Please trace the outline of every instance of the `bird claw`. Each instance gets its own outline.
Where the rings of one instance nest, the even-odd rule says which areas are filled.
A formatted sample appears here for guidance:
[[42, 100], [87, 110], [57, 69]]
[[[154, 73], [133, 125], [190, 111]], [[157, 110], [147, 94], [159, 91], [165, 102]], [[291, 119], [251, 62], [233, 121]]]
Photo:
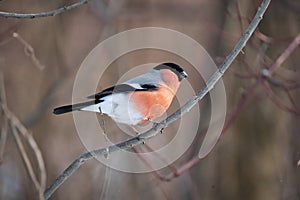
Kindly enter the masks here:
[[163, 132], [164, 128], [161, 128], [160, 131], [161, 134], [163, 134]]

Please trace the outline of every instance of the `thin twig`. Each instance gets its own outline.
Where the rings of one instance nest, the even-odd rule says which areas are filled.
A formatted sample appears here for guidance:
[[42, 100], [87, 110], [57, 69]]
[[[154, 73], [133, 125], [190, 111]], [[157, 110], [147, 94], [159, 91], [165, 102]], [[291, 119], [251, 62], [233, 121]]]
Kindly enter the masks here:
[[240, 29], [241, 33], [239, 34], [243, 34], [243, 24], [241, 14], [239, 3], [239, 1], [236, 1], [235, 5], [236, 7], [237, 15], [240, 26], [239, 26], [241, 30]]
[[103, 131], [103, 135], [104, 135], [106, 141], [109, 141], [107, 134], [105, 123], [104, 115], [102, 111], [100, 105], [99, 108], [98, 107], [100, 114], [100, 127], [101, 127]]
[[[154, 155], [156, 155], [158, 159], [166, 164], [168, 163], [167, 159], [165, 158], [151, 147], [147, 144], [144, 144], [143, 147], [144, 147], [149, 151], [154, 153]], [[176, 171], [176, 168], [172, 163], [168, 165], [168, 168], [172, 171]]]
[[236, 120], [244, 107], [246, 104], [247, 100], [246, 96], [247, 97], [254, 93], [255, 90], [260, 83], [261, 82], [257, 81], [248, 86], [244, 93], [246, 94], [242, 94], [242, 95], [236, 106], [234, 110], [228, 119], [223, 127], [222, 132], [222, 134], [226, 132], [229, 128], [232, 123]]
[[168, 175], [164, 177], [162, 177], [162, 180], [165, 181], [170, 181], [174, 178], [179, 176], [188, 170], [202, 159], [204, 159], [198, 156], [195, 156], [194, 158], [190, 160], [182, 166], [181, 167], [177, 169], [175, 173], [171, 173]]
[[148, 161], [143, 155], [142, 152], [135, 147], [132, 148], [132, 149], [139, 157], [149, 169], [150, 171], [151, 169], [152, 174], [156, 179], [157, 180], [160, 187], [159, 188], [162, 192], [166, 200], [167, 199], [172, 199], [170, 193], [171, 192], [166, 190], [168, 189], [166, 188], [164, 183], [160, 181], [162, 181], [162, 176], [155, 170], [154, 170], [152, 166]]
[[25, 167], [29, 176], [33, 183], [36, 189], [37, 189], [41, 186], [40, 185], [35, 174], [29, 158], [22, 141], [19, 135], [19, 133], [16, 127], [11, 123], [10, 124], [10, 129], [11, 129], [15, 140], [20, 154], [22, 155], [21, 158], [22, 158], [25, 165]]
[[103, 183], [100, 197], [98, 198], [101, 199], [107, 199], [107, 195], [110, 187], [111, 177], [111, 168], [107, 166], [103, 167], [105, 168], [105, 174]]
[[[4, 117], [7, 123], [8, 128], [10, 129], [13, 135], [22, 158], [29, 176], [33, 183], [38, 194], [38, 199], [43, 199], [43, 193], [45, 189], [46, 185], [46, 172], [44, 163], [42, 155], [33, 137], [32, 136], [18, 119], [13, 114], [7, 107], [4, 90], [4, 82], [0, 80], [1, 85], [2, 85], [0, 93], [1, 93], [0, 98], [0, 107]], [[36, 175], [32, 166], [31, 162], [20, 137], [20, 133], [25, 140], [33, 151], [38, 164], [39, 173]], [[1, 140], [2, 143], [2, 137]]]
[[[39, 199], [43, 199], [43, 191], [45, 190], [46, 184], [46, 172], [44, 163], [43, 158], [41, 152], [34, 139], [32, 136], [17, 118], [9, 111], [7, 107], [3, 106], [2, 107], [2, 108], [7, 118], [9, 123], [9, 127], [12, 131], [13, 135], [15, 139], [19, 150], [25, 165], [28, 173], [32, 181], [33, 182], [38, 193]], [[19, 134], [21, 134], [29, 145], [32, 150], [37, 161], [39, 179], [38, 179], [36, 174], [34, 172], [30, 161], [26, 152], [23, 144], [19, 136]]]
[[297, 116], [300, 116], [300, 110], [297, 110], [297, 108], [291, 108], [284, 104], [282, 100], [275, 95], [273, 91], [268, 85], [264, 84], [262, 84], [264, 90], [266, 94], [267, 94], [271, 101], [281, 109], [285, 111], [293, 114]]
[[[148, 166], [149, 170], [154, 174], [152, 175], [158, 179], [162, 180], [163, 178], [163, 176], [157, 171], [152, 167], [151, 163], [149, 163], [147, 159], [141, 154], [141, 150], [140, 152], [137, 148], [132, 148], [135, 153], [139, 156], [146, 166]], [[158, 158], [159, 159], [166, 164], [168, 163], [161, 155], [152, 149], [149, 145], [145, 144], [143, 146], [144, 148], [145, 146], [148, 151], [151, 150]], [[173, 164], [169, 164], [167, 167], [169, 168], [171, 172], [176, 173], [177, 169], [176, 168]]]
[[4, 78], [2, 73], [0, 73], [0, 105], [6, 105], [6, 97], [4, 83]]
[[298, 110], [299, 114], [300, 112], [300, 110], [294, 99], [291, 94], [288, 90], [285, 90], [285, 94], [286, 93], [291, 104], [294, 108], [294, 109]]
[[0, 136], [0, 164], [2, 163], [3, 159], [4, 151], [6, 143], [7, 138], [8, 126], [8, 121], [6, 117], [4, 117], [4, 112], [2, 108], [2, 106], [6, 105], [6, 96], [5, 92], [4, 81], [3, 75], [4, 74], [0, 73], [0, 115], [2, 119], [3, 123], [2, 121]]
[[17, 127], [19, 131], [29, 145], [32, 150], [33, 150], [36, 160], [38, 164], [39, 179], [40, 187], [36, 189], [38, 189], [38, 191], [40, 198], [43, 197], [43, 193], [46, 187], [46, 171], [44, 162], [41, 151], [40, 150], [32, 135], [31, 135], [23, 125], [16, 117], [13, 116], [11, 117], [13, 125]]
[[300, 43], [300, 33], [299, 33], [290, 44], [280, 55], [272, 65], [269, 70], [269, 74], [272, 75], [290, 55], [299, 45]]
[[[0, 165], [1, 165], [3, 161], [3, 157], [6, 143], [7, 139], [8, 127], [8, 123], [7, 118], [3, 117], [2, 116], [3, 121], [1, 126], [0, 139]], [[1, 116], [4, 115], [2, 111], [2, 110], [0, 111], [2, 112]]]
[[5, 12], [1, 11], [0, 13], [0, 17], [13, 18], [31, 18], [29, 19], [44, 17], [54, 16], [56, 15], [67, 11], [78, 7], [82, 5], [87, 3], [87, 2], [91, 0], [83, 0], [79, 1], [70, 5], [61, 7], [57, 9], [45, 12], [35, 13], [26, 14], [20, 13]]
[[295, 82], [297, 83], [286, 84], [286, 83], [279, 80], [275, 79], [271, 77], [266, 77], [267, 80], [272, 86], [277, 87], [283, 90], [287, 91], [300, 89], [300, 83], [299, 83]]
[[81, 155], [70, 164], [69, 167], [64, 170], [45, 191], [44, 194], [45, 199], [49, 199], [53, 193], [57, 190], [59, 186], [65, 182], [80, 166], [88, 160], [98, 156], [102, 156], [108, 153], [107, 150], [110, 153], [124, 149], [128, 149], [141, 144], [146, 140], [151, 138], [155, 136], [162, 129], [166, 127], [173, 122], [181, 117], [181, 115], [186, 113], [213, 88], [237, 56], [241, 51], [258, 25], [262, 18], [271, 0], [264, 0], [259, 7], [255, 16], [243, 35], [230, 54], [226, 58], [221, 66], [211, 77], [207, 82], [205, 86], [182, 107], [162, 122], [154, 125], [152, 129], [142, 134], [120, 143], [104, 148], [88, 152]]
[[39, 70], [43, 70], [45, 67], [46, 66], [42, 65], [35, 55], [35, 52], [33, 47], [23, 38], [16, 32], [13, 32], [12, 36], [18, 40], [24, 47], [24, 51], [26, 56], [30, 57], [30, 58], [33, 63]]
[[[18, 148], [24, 163], [27, 171], [37, 191], [39, 198], [39, 199], [43, 199], [43, 191], [45, 190], [46, 182], [46, 172], [44, 163], [42, 155], [33, 137], [21, 123], [6, 107], [2, 105], [2, 109], [5, 114], [5, 117], [8, 119], [9, 127], [12, 131], [14, 137]], [[29, 159], [23, 144], [20, 137], [19, 138], [19, 134], [23, 134], [22, 135], [33, 151], [35, 156], [38, 163], [39, 175], [39, 181], [34, 171], [32, 165]]]

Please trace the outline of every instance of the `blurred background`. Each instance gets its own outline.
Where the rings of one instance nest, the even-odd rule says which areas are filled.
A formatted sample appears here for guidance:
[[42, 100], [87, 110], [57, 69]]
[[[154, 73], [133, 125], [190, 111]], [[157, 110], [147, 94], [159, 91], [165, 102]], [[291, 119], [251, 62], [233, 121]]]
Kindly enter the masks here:
[[[52, 112], [53, 108], [71, 102], [74, 79], [81, 63], [88, 54], [97, 44], [113, 35], [126, 30], [139, 27], [162, 27], [179, 31], [191, 37], [202, 45], [219, 66], [230, 52], [253, 17], [261, 1], [255, 0], [187, 0], [183, 1], [151, 0], [95, 0], [74, 9], [52, 17], [29, 19], [0, 18], [0, 48], [1, 106], [0, 121], [1, 131], [0, 154], [1, 158], [0, 171], [0, 199], [38, 199], [37, 190], [28, 170], [24, 164], [24, 157], [20, 152], [26, 152], [37, 179], [41, 179], [41, 171], [35, 156], [37, 150], [28, 142], [34, 139], [38, 146], [45, 164], [46, 185], [50, 184], [77, 156], [86, 151], [77, 134], [72, 115], [54, 116]], [[212, 152], [204, 159], [195, 161], [210, 117], [210, 101], [208, 96], [199, 103], [201, 118], [199, 125], [198, 134], [190, 148], [171, 166], [156, 172], [141, 174], [124, 173], [108, 168], [96, 160], [89, 161], [78, 169], [53, 195], [50, 199], [219, 199], [274, 199], [295, 200], [300, 198], [300, 103], [300, 73], [299, 69], [300, 57], [300, 47], [283, 57], [284, 62], [274, 72], [270, 77], [261, 78], [262, 69], [268, 69], [293, 41], [300, 31], [300, 2], [293, 0], [273, 0], [257, 30], [247, 45], [223, 77], [227, 98], [227, 116], [223, 134]], [[116, 83], [121, 76], [133, 67], [146, 63], [156, 63], [171, 60], [184, 66], [185, 70], [191, 75], [188, 80], [196, 91], [204, 86], [201, 76], [193, 73], [193, 67], [182, 58], [166, 52], [151, 49], [133, 52], [121, 57], [111, 64], [99, 82], [99, 90]], [[0, 4], [0, 10], [21, 13], [34, 13], [48, 11], [74, 3], [74, 1], [37, 1], [33, 0], [21, 1], [12, 1], [2, 0]], [[161, 141], [169, 141], [180, 122], [176, 122], [165, 130], [166, 134], [155, 137], [145, 144], [155, 148], [162, 146]], [[121, 141], [127, 137], [118, 131], [114, 123], [105, 117], [112, 141]], [[178, 169], [184, 168], [184, 172], [168, 181], [164, 181], [164, 177]], [[178, 102], [174, 101], [168, 113], [169, 115], [178, 108]], [[15, 129], [11, 126], [18, 126], [21, 138], [16, 140]], [[23, 143], [23, 151], [16, 145]], [[186, 165], [195, 159], [190, 168]], [[144, 151], [143, 146], [134, 151]], [[7, 108], [11, 116], [7, 120]], [[17, 124], [18, 119], [23, 125]], [[21, 133], [30, 135], [25, 137]]]

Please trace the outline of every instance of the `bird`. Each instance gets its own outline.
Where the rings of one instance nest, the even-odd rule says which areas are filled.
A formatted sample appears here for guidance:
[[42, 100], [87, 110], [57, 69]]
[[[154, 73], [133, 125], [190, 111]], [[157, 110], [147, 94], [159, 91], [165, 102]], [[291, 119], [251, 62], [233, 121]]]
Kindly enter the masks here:
[[187, 77], [187, 73], [177, 64], [170, 62], [166, 62], [155, 66], [151, 71], [135, 77], [122, 83], [115, 85], [101, 91], [101, 92], [91, 95], [85, 98], [92, 99], [85, 102], [71, 105], [67, 105], [55, 108], [52, 112], [57, 115], [74, 111], [89, 111], [108, 115], [114, 122], [132, 126], [141, 125], [161, 116], [166, 112], [173, 100], [176, 94], [182, 80]]

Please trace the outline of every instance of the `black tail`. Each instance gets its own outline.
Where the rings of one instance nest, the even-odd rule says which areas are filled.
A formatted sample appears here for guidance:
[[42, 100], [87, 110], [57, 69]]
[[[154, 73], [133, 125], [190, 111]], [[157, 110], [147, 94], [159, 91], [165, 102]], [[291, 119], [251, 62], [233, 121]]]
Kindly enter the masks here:
[[78, 110], [80, 110], [85, 107], [96, 104], [103, 102], [103, 100], [97, 100], [96, 98], [96, 100], [80, 103], [72, 105], [68, 105], [59, 107], [54, 109], [53, 112], [54, 114], [59, 115], [57, 114], [62, 114]]

